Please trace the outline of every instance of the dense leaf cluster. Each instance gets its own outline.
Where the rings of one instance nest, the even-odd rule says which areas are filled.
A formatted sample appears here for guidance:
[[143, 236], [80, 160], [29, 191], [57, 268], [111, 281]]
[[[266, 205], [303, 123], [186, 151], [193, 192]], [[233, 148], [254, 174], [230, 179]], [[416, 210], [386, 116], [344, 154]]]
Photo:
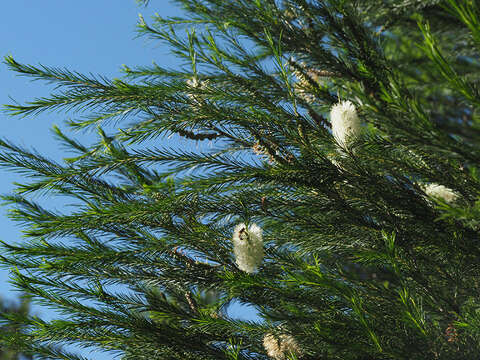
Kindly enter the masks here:
[[[28, 329], [15, 337], [0, 335], [3, 342], [44, 359], [82, 359], [60, 347], [66, 344], [101, 347], [129, 359], [267, 359], [262, 342], [266, 333], [291, 334], [303, 352], [287, 356], [293, 359], [478, 359], [480, 336], [480, 263], [479, 228], [480, 156], [479, 89], [480, 11], [473, 0], [352, 1], [336, 0], [176, 0], [185, 9], [185, 18], [155, 18], [150, 22], [140, 19], [138, 33], [169, 44], [182, 65], [173, 70], [158, 64], [147, 67], [125, 67], [122, 79], [97, 78], [62, 69], [24, 65], [9, 57], [5, 61], [17, 73], [58, 84], [54, 93], [23, 105], [8, 105], [11, 114], [34, 116], [44, 110], [76, 112], [76, 120], [67, 123], [73, 129], [98, 129], [96, 142], [87, 146], [55, 127], [55, 137], [71, 151], [62, 164], [2, 139], [0, 165], [21, 172], [26, 180], [6, 200], [16, 205], [11, 216], [23, 224], [27, 240], [20, 244], [4, 244], [3, 264], [14, 268], [14, 283], [41, 303], [59, 310], [63, 317], [50, 321], [25, 316], [21, 321]], [[258, 224], [264, 229], [265, 258], [257, 274], [244, 274], [234, 262], [231, 239], [234, 226], [241, 222]], [[355, 103], [364, 126], [361, 135], [343, 149], [332, 138], [328, 114], [331, 106], [344, 98]], [[254, 305], [259, 312], [258, 323], [234, 318], [228, 310], [233, 302]], [[454, 204], [425, 195], [425, 184], [441, 184], [459, 195]], [[38, 193], [73, 203], [61, 213], [31, 195]]]

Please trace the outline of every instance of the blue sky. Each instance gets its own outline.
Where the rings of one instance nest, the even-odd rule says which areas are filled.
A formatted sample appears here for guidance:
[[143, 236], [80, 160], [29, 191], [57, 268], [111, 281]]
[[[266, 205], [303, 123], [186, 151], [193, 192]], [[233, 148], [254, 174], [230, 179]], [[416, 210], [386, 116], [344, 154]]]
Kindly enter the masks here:
[[[134, 0], [90, 0], [76, 1], [54, 0], [43, 1], [27, 0], [3, 1], [0, 7], [0, 47], [2, 56], [13, 55], [17, 61], [34, 65], [42, 64], [50, 66], [63, 67], [85, 73], [101, 74], [110, 77], [119, 77], [122, 64], [132, 66], [150, 64], [154, 61], [165, 66], [173, 66], [178, 65], [169, 52], [168, 48], [157, 42], [143, 38], [136, 38], [135, 27], [138, 20], [138, 14], [142, 13], [147, 21], [155, 11], [164, 16], [180, 15], [181, 11], [177, 6], [165, 0], [153, 0], [147, 8], [139, 7]], [[43, 113], [35, 117], [19, 118], [8, 117], [4, 112], [0, 112], [0, 136], [23, 146], [36, 148], [39, 152], [57, 159], [63, 158], [59, 147], [52, 141], [51, 130], [53, 124], [61, 125], [67, 116], [61, 113]], [[0, 104], [12, 103], [12, 99], [20, 102], [47, 95], [51, 87], [39, 81], [33, 82], [10, 71], [3, 63], [0, 67]], [[6, 217], [7, 208], [0, 207], [0, 238], [8, 243], [21, 240], [21, 228]], [[21, 181], [21, 178], [5, 169], [0, 169], [0, 184], [2, 195], [13, 190], [13, 181]], [[0, 269], [0, 292], [4, 298], [12, 298], [11, 287], [8, 283], [8, 272]], [[111, 359], [109, 355], [96, 354], [92, 357], [98, 360]], [[253, 314], [243, 309], [237, 308], [237, 314]]]

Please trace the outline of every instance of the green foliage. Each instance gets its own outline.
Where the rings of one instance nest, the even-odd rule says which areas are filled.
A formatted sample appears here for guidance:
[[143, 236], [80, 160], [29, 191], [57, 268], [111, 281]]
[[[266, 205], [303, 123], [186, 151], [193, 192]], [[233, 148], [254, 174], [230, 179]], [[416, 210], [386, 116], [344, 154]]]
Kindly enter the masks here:
[[[25, 315], [16, 320], [27, 329], [16, 336], [0, 335], [0, 342], [45, 359], [81, 359], [59, 347], [65, 344], [101, 347], [126, 359], [267, 359], [264, 335], [293, 336], [301, 352], [286, 351], [283, 358], [360, 360], [373, 359], [478, 359], [480, 339], [480, 251], [479, 244], [480, 200], [479, 53], [480, 10], [473, 0], [353, 1], [333, 0], [176, 0], [184, 8], [186, 18], [139, 18], [138, 33], [168, 44], [181, 63], [178, 69], [168, 69], [157, 63], [149, 67], [125, 67], [122, 79], [108, 79], [45, 66], [28, 66], [8, 56], [5, 63], [19, 74], [57, 84], [54, 93], [22, 105], [6, 105], [12, 115], [31, 116], [47, 110], [72, 112], [77, 119], [68, 123], [72, 130], [91, 129], [97, 132], [97, 142], [84, 146], [73, 136], [55, 127], [54, 136], [70, 152], [61, 164], [4, 140], [0, 141], [0, 165], [24, 175], [25, 182], [17, 185], [16, 194], [3, 197], [13, 205], [12, 218], [23, 224], [26, 240], [19, 244], [4, 244], [3, 265], [13, 268], [14, 284], [42, 304], [60, 311], [59, 319], [47, 320]], [[231, 238], [235, 224], [257, 222], [264, 229], [265, 257], [256, 275], [241, 272], [234, 261]], [[330, 107], [341, 100], [354, 102], [365, 129], [348, 147], [340, 148], [331, 134]], [[230, 316], [234, 302], [254, 306], [260, 314], [257, 322]], [[425, 189], [437, 183], [455, 195], [455, 201], [432, 195]], [[59, 211], [37, 193], [73, 204]]]
[[[24, 296], [20, 298], [20, 302], [15, 302], [2, 300], [1, 305], [1, 311], [2, 321], [0, 326], [0, 330], [3, 336], [16, 337], [21, 332], [24, 325], [21, 323], [21, 319], [29, 314], [30, 304], [28, 297]], [[19, 353], [15, 345], [13, 344], [8, 347], [0, 346], [0, 360], [28, 360], [33, 357], [28, 355]]]

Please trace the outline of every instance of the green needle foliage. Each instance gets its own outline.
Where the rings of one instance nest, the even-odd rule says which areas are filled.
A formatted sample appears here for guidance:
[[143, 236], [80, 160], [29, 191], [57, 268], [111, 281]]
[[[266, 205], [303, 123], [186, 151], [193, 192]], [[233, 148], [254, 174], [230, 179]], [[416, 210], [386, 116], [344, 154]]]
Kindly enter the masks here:
[[[54, 93], [22, 105], [7, 105], [10, 114], [33, 117], [43, 111], [64, 111], [75, 116], [68, 124], [72, 130], [94, 129], [99, 136], [89, 145], [82, 144], [72, 135], [55, 127], [54, 134], [68, 154], [61, 163], [2, 139], [0, 143], [0, 164], [25, 176], [15, 194], [3, 198], [14, 206], [11, 216], [23, 225], [26, 240], [19, 244], [3, 243], [2, 263], [11, 269], [14, 284], [40, 304], [56, 309], [59, 317], [51, 321], [26, 315], [17, 320], [26, 330], [15, 335], [0, 333], [1, 342], [40, 359], [84, 359], [63, 346], [100, 347], [123, 359], [321, 359], [362, 360], [393, 359], [477, 359], [480, 351], [480, 112], [480, 9], [474, 0], [175, 0], [185, 10], [185, 18], [139, 19], [138, 34], [169, 44], [180, 65], [172, 70], [159, 63], [146, 67], [126, 67], [122, 79], [108, 79], [45, 66], [25, 65], [8, 56], [5, 63], [18, 74], [56, 84]], [[341, 145], [332, 134], [331, 106], [348, 100], [361, 121], [361, 129]], [[263, 240], [264, 255], [256, 271], [243, 267], [234, 242]], [[253, 305], [258, 311], [257, 321], [232, 316], [232, 303]], [[55, 198], [73, 205], [55, 210]]]
[[[30, 302], [28, 298], [22, 295], [19, 302], [13, 302], [1, 300], [1, 309], [2, 323], [0, 326], [0, 331], [4, 337], [5, 336], [15, 337], [18, 333], [22, 331], [22, 319], [27, 316], [28, 316], [30, 307]], [[0, 349], [0, 360], [31, 360], [33, 356], [28, 356], [24, 354], [21, 354], [10, 348], [2, 346]]]

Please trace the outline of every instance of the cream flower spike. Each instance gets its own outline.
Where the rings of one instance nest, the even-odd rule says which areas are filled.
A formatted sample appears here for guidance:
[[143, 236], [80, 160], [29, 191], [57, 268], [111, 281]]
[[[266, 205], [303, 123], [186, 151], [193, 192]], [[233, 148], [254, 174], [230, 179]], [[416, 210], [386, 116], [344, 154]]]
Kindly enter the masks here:
[[423, 189], [428, 197], [439, 198], [443, 200], [447, 203], [452, 203], [456, 201], [459, 197], [459, 194], [454, 191], [453, 190], [442, 185], [441, 185], [434, 183], [430, 183], [432, 184], [425, 185], [424, 184]]
[[263, 344], [268, 356], [276, 360], [286, 360], [289, 354], [301, 355], [301, 350], [297, 342], [291, 335], [283, 334], [275, 336], [269, 333], [264, 336], [263, 340]]
[[360, 121], [354, 104], [348, 100], [346, 101], [341, 101], [331, 107], [330, 117], [332, 128], [332, 133], [337, 142], [342, 146], [346, 146], [354, 138], [359, 134], [361, 127]]
[[247, 227], [243, 222], [235, 227], [232, 240], [233, 244], [233, 249], [235, 257], [236, 263], [239, 269], [248, 273], [254, 273], [262, 262], [264, 254], [263, 246], [262, 229], [257, 225], [253, 223]]

